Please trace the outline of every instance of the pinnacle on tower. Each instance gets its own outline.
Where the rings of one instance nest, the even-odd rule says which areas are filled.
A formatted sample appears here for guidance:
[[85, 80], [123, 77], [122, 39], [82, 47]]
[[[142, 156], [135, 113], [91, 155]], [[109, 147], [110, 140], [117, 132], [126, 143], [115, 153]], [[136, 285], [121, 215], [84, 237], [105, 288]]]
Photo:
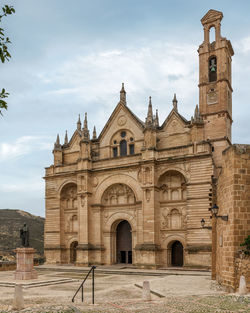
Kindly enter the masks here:
[[96, 127], [94, 126], [93, 133], [93, 135], [92, 139], [96, 139], [97, 138], [96, 131]]
[[59, 134], [57, 134], [56, 142], [54, 144], [54, 150], [61, 150], [61, 146], [60, 141]]
[[194, 117], [191, 117], [191, 123], [194, 124], [194, 123], [197, 124], [202, 124], [203, 122], [203, 120], [200, 114], [200, 113], [198, 105], [196, 105], [194, 113]]
[[146, 125], [148, 126], [152, 125], [153, 121], [153, 117], [152, 104], [152, 100], [150, 95], [149, 99], [148, 110], [146, 121]]
[[64, 142], [64, 145], [68, 145], [68, 139], [67, 130], [66, 130]]
[[85, 140], [89, 140], [89, 133], [87, 119], [87, 113], [85, 113], [84, 125], [83, 130], [83, 136]]
[[81, 126], [80, 113], [79, 116], [77, 124], [77, 130], [80, 131], [81, 131]]
[[124, 83], [122, 83], [122, 87], [120, 93], [120, 102], [124, 102], [122, 103], [126, 104], [126, 92], [124, 88]]
[[177, 112], [178, 112], [177, 104], [178, 102], [176, 96], [176, 94], [174, 94], [174, 97], [172, 101], [173, 105], [173, 109]]
[[156, 109], [156, 113], [154, 122], [156, 127], [159, 127], [159, 120], [158, 113], [158, 109]]

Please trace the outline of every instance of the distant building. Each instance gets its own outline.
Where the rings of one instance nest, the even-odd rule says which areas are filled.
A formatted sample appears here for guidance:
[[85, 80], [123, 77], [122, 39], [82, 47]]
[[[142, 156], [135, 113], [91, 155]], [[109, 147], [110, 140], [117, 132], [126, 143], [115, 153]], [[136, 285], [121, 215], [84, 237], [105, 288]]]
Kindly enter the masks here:
[[[210, 228], [201, 228], [201, 219], [205, 218], [206, 226], [211, 224], [209, 209], [216, 203], [217, 178], [220, 174], [223, 163], [222, 152], [231, 145], [232, 105], [231, 63], [234, 52], [230, 41], [221, 36], [220, 23], [223, 16], [221, 12], [210, 10], [201, 20], [204, 30], [204, 40], [198, 49], [199, 57], [199, 106], [195, 107], [194, 114], [189, 121], [179, 114], [176, 95], [174, 95], [172, 109], [161, 126], [159, 123], [158, 112], [153, 112], [151, 97], [149, 99], [148, 112], [144, 123], [127, 106], [125, 89], [123, 85], [120, 94], [120, 100], [103, 129], [97, 138], [95, 128], [91, 140], [85, 114], [83, 127], [79, 116], [76, 129], [69, 142], [66, 134], [64, 144], [60, 144], [58, 135], [54, 148], [54, 164], [46, 169], [46, 205], [45, 252], [48, 263], [75, 263], [79, 265], [98, 264], [130, 263], [142, 267], [191, 266], [211, 266], [212, 233]], [[211, 27], [215, 29], [215, 41], [210, 42], [209, 37]]]

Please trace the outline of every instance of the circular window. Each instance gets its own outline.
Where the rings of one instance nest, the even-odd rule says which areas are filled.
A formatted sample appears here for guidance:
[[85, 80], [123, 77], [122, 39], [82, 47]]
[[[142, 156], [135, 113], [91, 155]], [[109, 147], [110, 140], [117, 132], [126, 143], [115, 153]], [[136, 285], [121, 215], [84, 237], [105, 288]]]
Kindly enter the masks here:
[[133, 137], [130, 137], [130, 141], [132, 142], [134, 140]]
[[126, 135], [126, 132], [124, 131], [121, 132], [121, 136], [123, 139]]

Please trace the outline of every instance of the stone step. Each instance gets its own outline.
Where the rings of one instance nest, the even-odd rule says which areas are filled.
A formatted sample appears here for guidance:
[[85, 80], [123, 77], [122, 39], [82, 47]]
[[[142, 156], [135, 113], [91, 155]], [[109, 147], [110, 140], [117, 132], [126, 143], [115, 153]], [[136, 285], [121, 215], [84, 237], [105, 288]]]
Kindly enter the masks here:
[[63, 279], [59, 279], [43, 281], [26, 282], [21, 281], [17, 283], [18, 282], [1, 282], [0, 280], [0, 287], [10, 287], [14, 288], [16, 284], [21, 284], [24, 289], [28, 289], [29, 288], [46, 286], [58, 284], [62, 284], [67, 283], [79, 281], [78, 279], [74, 279], [67, 278]]

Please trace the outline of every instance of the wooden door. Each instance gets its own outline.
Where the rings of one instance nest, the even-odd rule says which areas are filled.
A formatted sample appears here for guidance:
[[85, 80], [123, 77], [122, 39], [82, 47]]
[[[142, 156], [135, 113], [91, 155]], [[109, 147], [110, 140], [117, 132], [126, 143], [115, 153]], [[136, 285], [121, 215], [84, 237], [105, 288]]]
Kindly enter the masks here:
[[172, 265], [175, 266], [183, 266], [183, 247], [181, 243], [182, 242], [176, 241], [172, 244]]

